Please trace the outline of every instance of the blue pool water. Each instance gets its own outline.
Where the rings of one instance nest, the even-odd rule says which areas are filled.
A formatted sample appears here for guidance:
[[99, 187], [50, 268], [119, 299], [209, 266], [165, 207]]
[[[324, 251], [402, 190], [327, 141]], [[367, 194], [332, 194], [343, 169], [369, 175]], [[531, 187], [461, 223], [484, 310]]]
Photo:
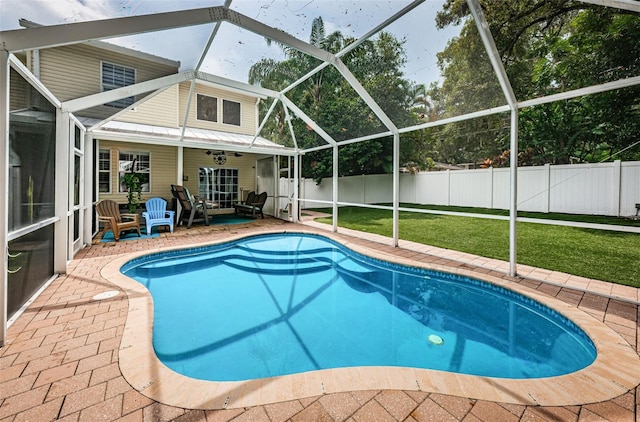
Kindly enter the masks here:
[[360, 366], [404, 366], [504, 378], [534, 378], [556, 376], [582, 369], [594, 361], [596, 354], [595, 346], [582, 330], [560, 314], [537, 302], [506, 289], [463, 276], [397, 265], [363, 256], [322, 236], [293, 234], [255, 236], [224, 244], [150, 255], [128, 262], [121, 271], [148, 287], [154, 301], [153, 345], [159, 359], [172, 370], [193, 378], [219, 381], [248, 380], [329, 368]]

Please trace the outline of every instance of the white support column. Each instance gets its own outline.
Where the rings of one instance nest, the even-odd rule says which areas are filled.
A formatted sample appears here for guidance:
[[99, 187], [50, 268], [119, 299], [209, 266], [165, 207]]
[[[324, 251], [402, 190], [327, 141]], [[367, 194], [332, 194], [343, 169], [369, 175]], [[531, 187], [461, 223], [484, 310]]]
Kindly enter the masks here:
[[399, 189], [399, 171], [400, 149], [400, 134], [396, 131], [393, 138], [393, 246], [396, 247], [399, 245], [399, 196], [400, 198]]
[[333, 228], [333, 232], [337, 232], [338, 224], [338, 207], [337, 203], [338, 199], [338, 146], [334, 144], [333, 149], [333, 167], [332, 190], [332, 210], [333, 216], [332, 220]]
[[299, 191], [300, 175], [301, 173], [300, 168], [301, 158], [299, 154], [294, 155], [294, 181], [293, 188], [292, 209], [290, 210], [292, 214], [292, 221], [295, 223], [299, 222], [300, 217], [299, 208]]
[[68, 112], [62, 112], [60, 108], [56, 108], [56, 138], [55, 143], [56, 147], [55, 156], [55, 192], [62, 192], [64, 196], [55, 198], [55, 215], [59, 218], [54, 227], [54, 273], [64, 274], [67, 270], [68, 249], [68, 245], [70, 241], [68, 234], [68, 226], [69, 182], [69, 130], [70, 120]]
[[97, 170], [94, 166], [96, 153], [93, 146], [93, 138], [89, 133], [85, 133], [84, 140], [84, 177], [85, 181], [84, 186], [84, 195], [81, 212], [81, 217], [84, 221], [82, 240], [83, 245], [90, 245], [92, 240], [93, 230], [93, 193], [96, 188], [94, 181], [94, 175]]
[[280, 156], [274, 154], [273, 159], [273, 182], [273, 213], [274, 217], [279, 218], [280, 216], [279, 206], [280, 200]]
[[[68, 150], [67, 152], [68, 164], [67, 180], [69, 181], [67, 185], [67, 212], [65, 217], [67, 220], [67, 261], [71, 261], [73, 257], [74, 239], [74, 231], [75, 215], [73, 211], [74, 209], [74, 184], [75, 170], [74, 159], [75, 161], [74, 140], [70, 138], [74, 136], [75, 124], [72, 119], [68, 119], [67, 146]], [[70, 114], [66, 114], [67, 118]]]
[[516, 261], [517, 263], [516, 230], [517, 208], [517, 169], [518, 163], [517, 159], [518, 153], [518, 103], [502, 62], [487, 22], [482, 11], [479, 0], [467, 0], [467, 4], [474, 19], [478, 31], [504, 95], [511, 111], [510, 160], [510, 190], [511, 194], [510, 201], [510, 268], [509, 275], [513, 277], [517, 274]]
[[518, 155], [518, 108], [511, 110], [511, 119], [510, 142], [511, 147], [510, 162], [510, 208], [509, 231], [509, 243], [510, 247], [509, 251], [510, 259], [509, 275], [513, 277], [517, 275], [517, 226], [516, 222], [517, 218], [517, 177]]
[[[183, 185], [184, 169], [184, 147], [178, 145], [177, 150], [177, 156], [176, 161], [177, 159], [176, 168], [177, 166], [176, 183], [178, 185]], [[178, 223], [180, 220], [179, 216], [182, 210], [179, 202], [177, 202], [176, 207], [176, 216], [178, 216]]]
[[[9, 53], [5, 50], [0, 50], [0, 142], [1, 146], [0, 151], [0, 185], [2, 189], [2, 198], [8, 198], [9, 143], [9, 78], [10, 74], [9, 67]], [[8, 226], [8, 201], [4, 200], [0, 202], [0, 242], [2, 245], [2, 258], [0, 261], [0, 275], [2, 282], [0, 289], [0, 347], [4, 346], [6, 337], [7, 327], [7, 318], [8, 306], [7, 302], [8, 290], [8, 245], [7, 240]]]

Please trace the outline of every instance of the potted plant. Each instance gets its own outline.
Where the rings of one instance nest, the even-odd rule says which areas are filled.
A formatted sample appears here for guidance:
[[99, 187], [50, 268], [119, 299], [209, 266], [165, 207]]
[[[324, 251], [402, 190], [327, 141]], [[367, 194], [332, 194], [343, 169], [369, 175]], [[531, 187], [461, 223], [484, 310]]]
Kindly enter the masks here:
[[146, 181], [146, 175], [144, 174], [135, 172], [135, 168], [136, 160], [134, 159], [131, 166], [130, 172], [124, 173], [123, 182], [127, 190], [127, 205], [129, 213], [136, 213], [140, 209], [140, 205], [142, 201], [142, 186]]

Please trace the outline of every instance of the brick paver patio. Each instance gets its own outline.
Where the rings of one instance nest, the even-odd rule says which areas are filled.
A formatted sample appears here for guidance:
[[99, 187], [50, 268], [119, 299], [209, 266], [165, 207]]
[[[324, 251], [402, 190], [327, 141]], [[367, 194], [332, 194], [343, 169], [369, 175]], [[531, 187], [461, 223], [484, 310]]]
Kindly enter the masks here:
[[[123, 293], [103, 300], [94, 300], [94, 295], [118, 289], [99, 274], [102, 267], [115, 258], [131, 252], [219, 240], [238, 233], [297, 227], [283, 221], [269, 218], [244, 225], [179, 228], [174, 234], [163, 233], [159, 238], [115, 243], [97, 243], [79, 252], [71, 264], [69, 273], [54, 280], [10, 327], [6, 345], [0, 349], [0, 422], [61, 420], [66, 421], [270, 421], [606, 421], [640, 421], [640, 391], [638, 387], [610, 401], [579, 406], [551, 407], [513, 405], [418, 391], [360, 391], [333, 394], [248, 408], [204, 411], [172, 407], [152, 401], [132, 388], [121, 374], [118, 363], [118, 351], [128, 311], [128, 299]], [[578, 307], [618, 332], [637, 352], [640, 348], [639, 301], [638, 290], [599, 282], [551, 272], [524, 268], [530, 278], [519, 278], [515, 281]], [[466, 269], [508, 278], [495, 262], [470, 255], [456, 253], [454, 259], [448, 259], [446, 251], [403, 243], [397, 248], [368, 239], [348, 237], [350, 241], [405, 258]]]

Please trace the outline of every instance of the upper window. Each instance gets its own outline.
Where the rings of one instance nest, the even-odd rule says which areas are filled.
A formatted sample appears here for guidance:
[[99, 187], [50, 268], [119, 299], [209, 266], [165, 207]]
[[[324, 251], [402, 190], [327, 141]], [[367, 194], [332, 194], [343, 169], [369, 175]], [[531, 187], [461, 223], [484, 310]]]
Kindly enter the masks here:
[[150, 192], [150, 152], [143, 152], [119, 151], [118, 170], [119, 192], [123, 193], [127, 192], [127, 188], [125, 184], [125, 179], [124, 174], [132, 171], [139, 174], [142, 181], [142, 192]]
[[110, 150], [106, 149], [100, 149], [99, 152], [98, 164], [99, 170], [98, 178], [99, 192], [102, 193], [111, 193], [111, 161]]
[[240, 103], [228, 100], [223, 100], [223, 123], [228, 124], [239, 126], [241, 125], [241, 121], [240, 117], [241, 113], [241, 107]]
[[201, 120], [213, 122], [217, 122], [217, 98], [200, 94], [197, 94], [197, 108], [196, 112], [197, 120]]
[[[102, 62], [102, 92], [135, 84], [136, 78], [136, 73], [135, 69], [122, 66], [106, 62]], [[131, 106], [135, 101], [134, 97], [128, 97], [104, 104], [108, 106], [119, 108], [125, 108]]]

